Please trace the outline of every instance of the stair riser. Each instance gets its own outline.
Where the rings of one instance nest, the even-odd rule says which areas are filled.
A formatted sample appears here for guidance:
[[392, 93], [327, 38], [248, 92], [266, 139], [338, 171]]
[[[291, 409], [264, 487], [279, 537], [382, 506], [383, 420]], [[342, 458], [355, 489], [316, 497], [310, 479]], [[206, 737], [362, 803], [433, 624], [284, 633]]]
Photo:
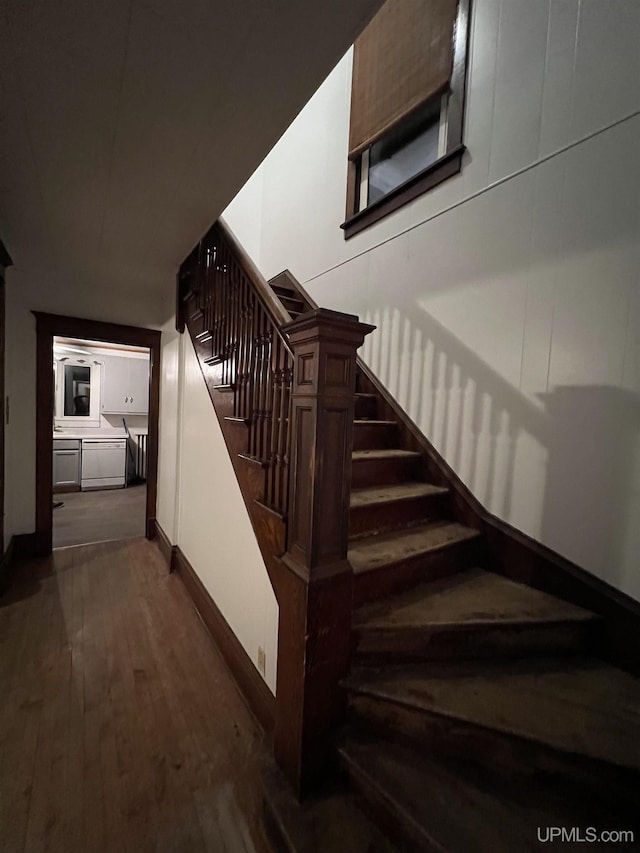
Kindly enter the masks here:
[[383, 449], [393, 448], [398, 446], [398, 432], [396, 424], [358, 423], [354, 425], [353, 440], [353, 450], [379, 449]]
[[349, 534], [351, 538], [396, 529], [422, 521], [448, 516], [448, 494], [436, 494], [401, 500], [390, 503], [359, 507], [350, 509]]
[[378, 415], [377, 397], [372, 396], [356, 396], [355, 401], [355, 408], [354, 417], [357, 419], [376, 419]]
[[275, 294], [280, 298], [287, 298], [296, 299], [297, 295], [295, 291], [291, 288], [279, 285], [272, 284], [271, 287]]
[[304, 310], [304, 305], [299, 299], [290, 297], [288, 296], [280, 295], [279, 298], [281, 302], [287, 311], [296, 313], [301, 314]]
[[491, 627], [470, 625], [468, 629], [421, 629], [378, 632], [354, 629], [357, 663], [369, 665], [392, 664], [403, 664], [412, 662], [522, 657], [552, 654], [568, 655], [589, 652], [595, 648], [599, 632], [595, 624], [587, 623]]
[[348, 774], [358, 806], [369, 819], [385, 833], [403, 853], [442, 853], [442, 848], [433, 842], [426, 830], [408, 817], [387, 793], [368, 776], [351, 763], [342, 758], [344, 768]]
[[397, 704], [379, 697], [351, 694], [348, 698], [348, 717], [353, 725], [380, 738], [406, 744], [418, 753], [427, 757], [435, 754], [475, 763], [484, 768], [490, 767], [514, 780], [525, 777], [540, 779], [540, 785], [548, 779], [563, 785], [570, 785], [573, 792], [585, 791], [585, 795], [597, 792], [600, 797], [609, 797], [613, 803], [634, 802], [640, 781], [640, 773], [627, 768], [615, 767], [605, 762], [579, 755], [564, 753], [538, 741], [532, 741], [508, 733], [482, 727], [473, 723]]
[[435, 580], [481, 563], [484, 558], [484, 541], [479, 537], [475, 537], [414, 557], [373, 570], [354, 575], [354, 607], [356, 608], [373, 601], [377, 601], [410, 588], [423, 581]]
[[401, 458], [387, 459], [372, 459], [354, 460], [352, 466], [352, 488], [361, 488], [400, 483], [420, 479], [421, 471], [421, 459], [417, 457]]

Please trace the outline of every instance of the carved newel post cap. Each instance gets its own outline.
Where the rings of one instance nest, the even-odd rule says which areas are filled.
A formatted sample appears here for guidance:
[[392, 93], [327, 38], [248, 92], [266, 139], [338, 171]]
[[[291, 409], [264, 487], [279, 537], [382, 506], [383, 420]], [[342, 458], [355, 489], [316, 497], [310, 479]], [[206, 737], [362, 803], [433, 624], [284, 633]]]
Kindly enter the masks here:
[[355, 345], [360, 346], [366, 335], [373, 331], [376, 327], [373, 325], [360, 322], [358, 316], [323, 308], [318, 308], [301, 315], [281, 328], [292, 345], [308, 340], [320, 338], [328, 340], [334, 340], [360, 342]]

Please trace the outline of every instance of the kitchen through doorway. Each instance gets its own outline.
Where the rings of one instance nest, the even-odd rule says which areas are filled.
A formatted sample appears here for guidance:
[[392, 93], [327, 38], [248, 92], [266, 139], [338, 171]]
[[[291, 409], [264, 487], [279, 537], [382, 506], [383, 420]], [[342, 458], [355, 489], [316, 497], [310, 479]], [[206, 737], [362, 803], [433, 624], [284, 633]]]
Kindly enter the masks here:
[[52, 453], [52, 548], [145, 536], [146, 530], [150, 349], [145, 347], [63, 336], [53, 336], [53, 377], [54, 393]]

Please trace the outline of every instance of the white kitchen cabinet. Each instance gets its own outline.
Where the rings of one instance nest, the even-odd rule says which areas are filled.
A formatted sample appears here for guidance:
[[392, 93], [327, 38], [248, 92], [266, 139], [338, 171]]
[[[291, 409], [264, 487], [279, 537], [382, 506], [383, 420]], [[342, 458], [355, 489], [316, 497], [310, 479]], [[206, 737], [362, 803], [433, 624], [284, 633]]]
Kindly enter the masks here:
[[129, 395], [129, 413], [134, 414], [148, 414], [149, 384], [149, 359], [126, 359], [129, 363], [129, 377], [128, 381]]
[[149, 359], [109, 356], [104, 358], [104, 369], [101, 410], [103, 414], [148, 414], [149, 378]]
[[79, 491], [81, 484], [81, 459], [80, 442], [75, 440], [58, 440], [54, 439], [53, 444], [53, 492], [74, 491]]

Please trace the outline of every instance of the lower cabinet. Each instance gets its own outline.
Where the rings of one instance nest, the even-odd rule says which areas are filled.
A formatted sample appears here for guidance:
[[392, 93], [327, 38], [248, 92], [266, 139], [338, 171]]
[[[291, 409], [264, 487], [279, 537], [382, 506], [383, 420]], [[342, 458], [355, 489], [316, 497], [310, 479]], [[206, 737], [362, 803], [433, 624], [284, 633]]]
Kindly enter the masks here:
[[54, 439], [53, 444], [53, 492], [60, 492], [79, 491], [81, 487], [81, 461], [80, 440]]

